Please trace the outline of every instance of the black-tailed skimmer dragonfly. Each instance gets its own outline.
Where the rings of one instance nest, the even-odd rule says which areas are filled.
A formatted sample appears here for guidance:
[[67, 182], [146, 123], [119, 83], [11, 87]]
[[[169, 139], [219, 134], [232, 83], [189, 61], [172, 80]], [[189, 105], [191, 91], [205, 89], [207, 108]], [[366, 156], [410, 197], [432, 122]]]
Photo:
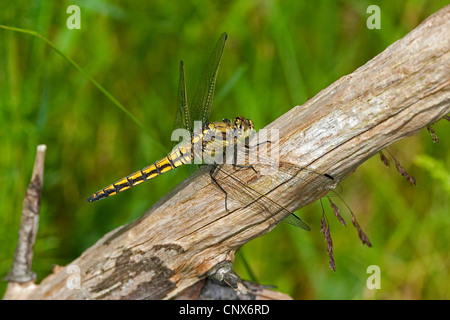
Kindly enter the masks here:
[[[239, 201], [243, 206], [255, 201], [261, 203], [270, 214], [274, 214], [283, 210], [291, 214], [283, 221], [306, 230], [311, 230], [301, 219], [267, 196], [236, 177], [233, 172], [227, 171], [222, 157], [218, 157], [221, 161], [217, 161], [217, 156], [221, 156], [232, 145], [232, 156], [231, 165], [235, 168], [251, 168], [256, 172], [253, 166], [237, 164], [237, 146], [244, 146], [244, 150], [251, 150], [248, 143], [250, 138], [255, 132], [252, 121], [243, 117], [237, 117], [232, 121], [225, 119], [221, 122], [208, 122], [213, 100], [215, 85], [218, 71], [228, 34], [224, 33], [220, 38], [210, 58], [194, 96], [189, 110], [187, 100], [184, 66], [183, 62], [180, 63], [180, 74], [177, 105], [177, 115], [175, 123], [176, 127], [186, 129], [188, 138], [176, 146], [167, 156], [144, 168], [115, 182], [91, 195], [86, 201], [92, 202], [109, 197], [185, 164], [197, 163], [196, 159], [212, 165], [210, 172], [211, 179], [225, 195], [225, 207], [227, 211], [227, 198], [228, 194]], [[282, 164], [279, 169], [288, 168], [285, 172], [292, 176], [303, 170], [313, 173], [329, 181], [334, 179], [330, 175], [317, 173], [313, 170], [291, 164]], [[199, 129], [194, 126], [199, 119], [200, 123]], [[230, 185], [234, 191], [225, 191], [230, 189]], [[226, 182], [227, 188], [221, 184]]]

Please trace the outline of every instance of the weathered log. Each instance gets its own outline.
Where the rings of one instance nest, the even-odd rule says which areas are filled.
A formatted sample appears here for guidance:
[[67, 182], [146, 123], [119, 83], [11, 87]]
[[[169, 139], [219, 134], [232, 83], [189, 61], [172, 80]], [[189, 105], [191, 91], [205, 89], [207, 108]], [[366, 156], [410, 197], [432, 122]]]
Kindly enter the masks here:
[[[450, 112], [450, 5], [428, 18], [410, 33], [351, 74], [344, 76], [301, 106], [297, 106], [266, 127], [270, 129], [279, 129], [281, 161], [310, 167], [333, 176], [335, 180], [325, 184], [319, 176], [302, 172], [287, 180], [264, 176], [259, 177], [254, 185], [265, 186], [263, 192], [290, 210], [295, 210], [319, 198], [362, 163], [387, 146], [402, 138], [412, 135], [429, 124], [437, 121]], [[256, 205], [238, 206], [227, 212], [224, 207], [224, 195], [211, 180], [206, 168], [184, 181], [159, 201], [142, 217], [130, 224], [109, 232], [68, 266], [61, 268], [19, 297], [30, 299], [164, 299], [173, 298], [205, 277], [208, 271], [218, 263], [227, 260], [232, 261], [236, 250], [245, 243], [268, 232], [287, 216], [284, 210], [269, 215]], [[250, 170], [244, 170], [236, 175], [245, 182], [253, 174]], [[67, 285], [79, 275], [79, 286]], [[79, 273], [68, 273], [69, 266], [75, 266]]]

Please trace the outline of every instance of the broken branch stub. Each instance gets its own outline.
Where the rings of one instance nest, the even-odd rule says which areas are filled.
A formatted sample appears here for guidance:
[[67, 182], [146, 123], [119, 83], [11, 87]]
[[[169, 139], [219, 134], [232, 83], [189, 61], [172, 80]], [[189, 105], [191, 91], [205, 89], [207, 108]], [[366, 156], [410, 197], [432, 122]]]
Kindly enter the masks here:
[[31, 269], [33, 253], [33, 249], [37, 233], [43, 180], [45, 152], [46, 150], [46, 145], [38, 145], [37, 151], [30, 184], [29, 185], [24, 199], [19, 234], [18, 244], [15, 251], [12, 267], [5, 279], [9, 282], [25, 283], [36, 280], [36, 275]]

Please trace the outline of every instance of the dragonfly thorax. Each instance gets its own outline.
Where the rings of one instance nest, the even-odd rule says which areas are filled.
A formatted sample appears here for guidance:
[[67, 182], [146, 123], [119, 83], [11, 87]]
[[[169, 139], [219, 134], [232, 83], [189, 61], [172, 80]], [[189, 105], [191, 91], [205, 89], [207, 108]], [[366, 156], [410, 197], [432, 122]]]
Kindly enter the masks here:
[[225, 146], [236, 140], [243, 141], [249, 137], [254, 131], [254, 127], [253, 122], [249, 119], [244, 118], [239, 116], [232, 121], [228, 119], [224, 119], [220, 122], [212, 122], [204, 124], [201, 133], [194, 133], [192, 137], [192, 144], [200, 140], [203, 140], [203, 149], [209, 144], [218, 145], [217, 138], [222, 142], [223, 146]]

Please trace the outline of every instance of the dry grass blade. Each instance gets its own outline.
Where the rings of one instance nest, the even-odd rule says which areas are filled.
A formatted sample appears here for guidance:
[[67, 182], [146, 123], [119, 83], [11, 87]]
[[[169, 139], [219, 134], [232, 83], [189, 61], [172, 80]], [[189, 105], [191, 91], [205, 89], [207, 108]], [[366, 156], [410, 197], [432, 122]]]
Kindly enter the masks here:
[[410, 184], [412, 185], [416, 185], [416, 181], [414, 177], [408, 174], [406, 171], [400, 164], [396, 159], [395, 161], [396, 167], [398, 172], [407, 179]]
[[358, 233], [358, 235], [363, 244], [365, 244], [369, 247], [372, 247], [372, 245], [369, 239], [366, 234], [365, 234], [357, 221], [355, 216], [354, 216], [352, 212], [352, 223], [356, 229]]
[[386, 167], [390, 167], [390, 163], [388, 159], [383, 153], [381, 150], [380, 153], [379, 151], [381, 161], [383, 162]]
[[431, 124], [426, 127], [429, 133], [430, 133], [433, 140], [433, 142], [438, 143], [439, 143], [439, 140], [436, 134], [434, 129]]
[[330, 197], [327, 197], [330, 203], [331, 208], [332, 208], [335, 215], [340, 222], [345, 226], [346, 226], [346, 222], [345, 221], [340, 214], [340, 212], [338, 208], [332, 201]]
[[333, 244], [330, 232], [330, 228], [328, 220], [326, 216], [322, 201], [321, 200], [322, 212], [323, 210], [321, 221], [321, 232], [324, 236], [325, 240], [327, 244], [327, 251], [329, 258], [329, 262], [330, 268], [334, 271], [336, 271], [335, 267], [335, 263], [333, 253]]
[[356, 229], [358, 233], [358, 236], [362, 242], [362, 243], [367, 245], [368, 247], [372, 247], [372, 245], [369, 239], [362, 229], [357, 221], [356, 217], [353, 212], [349, 206], [345, 201], [338, 193], [334, 192], [341, 200], [348, 209], [351, 214], [352, 218], [352, 223], [353, 225]]
[[416, 181], [414, 177], [407, 173], [407, 171], [401, 166], [399, 162], [387, 148], [386, 150], [393, 159], [394, 159], [397, 171], [408, 180], [408, 182], [412, 185], [416, 185]]

